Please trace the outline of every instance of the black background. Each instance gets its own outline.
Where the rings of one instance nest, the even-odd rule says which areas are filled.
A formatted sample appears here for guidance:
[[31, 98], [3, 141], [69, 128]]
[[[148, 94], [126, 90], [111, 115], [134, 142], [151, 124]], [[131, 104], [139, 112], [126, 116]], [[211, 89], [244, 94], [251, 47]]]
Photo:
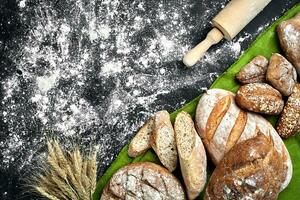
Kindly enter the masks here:
[[[28, 24], [21, 23], [19, 12], [18, 1], [10, 0], [0, 0], [0, 79], [3, 80], [9, 76], [18, 72], [15, 65], [7, 53], [8, 51], [12, 52], [18, 48], [18, 40], [26, 35], [30, 27], [33, 15], [32, 17], [28, 11]], [[7, 169], [3, 170], [0, 166], [0, 199], [33, 199], [38, 198], [24, 192], [22, 177], [23, 171], [19, 172], [15, 171], [16, 166], [12, 165]], [[166, 109], [171, 111], [176, 109], [183, 98], [188, 102], [199, 95], [200, 89], [202, 87], [207, 87], [211, 84], [212, 80], [206, 79], [208, 80], [202, 80], [191, 85], [168, 94], [160, 95], [154, 106], [155, 108]], [[241, 34], [246, 33], [252, 34], [255, 36], [261, 32], [257, 32], [257, 27], [263, 24], [267, 24], [273, 21], [298, 2], [298, 0], [291, 0], [287, 1], [277, 0], [273, 0], [265, 9], [262, 13], [261, 13], [243, 30]], [[192, 17], [186, 21], [195, 25], [190, 34], [188, 39], [194, 45], [204, 38], [209, 29], [199, 30], [196, 17]], [[212, 66], [204, 70], [206, 70], [220, 74], [236, 60], [229, 57], [219, 61], [217, 66]], [[175, 64], [177, 68], [176, 73], [187, 74], [186, 70], [178, 59], [174, 61], [162, 64], [167, 68], [172, 68]], [[7, 128], [0, 114], [0, 141], [5, 141], [5, 138], [8, 133]], [[195, 4], [192, 12], [194, 16], [198, 16], [203, 11], [201, 5], [206, 0], [195, 0]], [[112, 141], [111, 140], [113, 148], [111, 154], [115, 157], [117, 153], [126, 142]], [[61, 14], [64, 15], [64, 9], [68, 10], [67, 5], [66, 7], [68, 1], [51, 1], [57, 4], [58, 10], [61, 10]], [[245, 50], [256, 37], [251, 37], [241, 43], [242, 50]], [[109, 162], [100, 167], [99, 176], [105, 171], [109, 163]], [[39, 4], [39, 1], [30, 1], [31, 3], [32, 9], [35, 9], [35, 5]], [[225, 0], [213, 0], [210, 2], [228, 2]], [[98, 90], [91, 90], [92, 95], [97, 95]], [[108, 91], [101, 91], [108, 93], [114, 87], [106, 87]], [[209, 50], [214, 52], [218, 47], [218, 45]], [[144, 1], [149, 5], [156, 2], [148, 1]], [[0, 98], [3, 98], [3, 90], [1, 87], [1, 94]], [[148, 6], [149, 12], [152, 10], [151, 6]], [[32, 129], [36, 129], [34, 125], [31, 125]], [[165, 1], [167, 4], [173, 1]], [[95, 102], [98, 104], [101, 106], [101, 102]], [[125, 139], [129, 140], [130, 136]], [[2, 158], [0, 151], [0, 159]], [[213, 15], [217, 14], [217, 12], [212, 14]], [[27, 111], [30, 115], [30, 110]]]

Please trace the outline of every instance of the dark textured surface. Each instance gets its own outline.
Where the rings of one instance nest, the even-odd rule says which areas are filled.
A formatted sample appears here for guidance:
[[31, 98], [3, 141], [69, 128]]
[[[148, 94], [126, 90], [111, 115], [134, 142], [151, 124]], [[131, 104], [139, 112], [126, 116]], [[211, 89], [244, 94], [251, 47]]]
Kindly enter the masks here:
[[[8, 77], [19, 74], [20, 90], [14, 99], [17, 104], [21, 105], [16, 113], [25, 118], [14, 117], [14, 122], [9, 124], [5, 122], [2, 110], [6, 109], [4, 104], [0, 103], [0, 142], [8, 142], [6, 139], [12, 130], [21, 132], [12, 134], [22, 134], [23, 145], [12, 154], [14, 161], [7, 166], [0, 164], [0, 199], [34, 199], [30, 194], [24, 193], [24, 179], [34, 171], [29, 171], [30, 167], [26, 165], [21, 169], [19, 169], [28, 155], [26, 151], [36, 144], [31, 141], [44, 137], [43, 132], [45, 130], [41, 122], [30, 117], [35, 115], [35, 104], [29, 102], [30, 95], [21, 95], [22, 93], [31, 94], [31, 82], [22, 78], [22, 72], [18, 68], [18, 59], [22, 59], [22, 55], [18, 54], [16, 59], [15, 54], [25, 47], [22, 41], [30, 32], [31, 27], [35, 26], [37, 16], [35, 12], [42, 5], [49, 5], [57, 14], [55, 18], [73, 20], [72, 1], [51, 1], [47, 3], [37, 0], [27, 1], [26, 12], [20, 10], [18, 3], [12, 0], [1, 0], [0, 5], [0, 77], [2, 85]], [[125, 128], [116, 124], [106, 125], [107, 118], [103, 117], [107, 112], [106, 108], [112, 93], [119, 88], [115, 86], [119, 80], [124, 86], [127, 79], [113, 77], [105, 81], [94, 74], [100, 72], [96, 70], [89, 72], [87, 83], [84, 87], [79, 88], [81, 96], [88, 100], [97, 112], [101, 121], [79, 135], [81, 143], [92, 141], [96, 143], [102, 142], [102, 138], [106, 138], [108, 133], [130, 132], [123, 137], [113, 140], [106, 141], [109, 148], [107, 155], [101, 155], [101, 159], [106, 160], [105, 156], [110, 158], [100, 167], [99, 176], [105, 170], [113, 158], [134, 132], [137, 126], [136, 119], [140, 122], [146, 118], [141, 114], [146, 108], [142, 106], [136, 106], [121, 119], [126, 118], [128, 123], [136, 124]], [[198, 96], [201, 91], [200, 87], [208, 87], [216, 76], [201, 76], [208, 74], [220, 74], [237, 59], [225, 53], [220, 58], [207, 66], [198, 65], [193, 69], [188, 70], [183, 67], [179, 59], [169, 59], [158, 64], [160, 68], [165, 68], [168, 73], [165, 77], [158, 76], [156, 72], [158, 70], [155, 65], [149, 69], [136, 68], [130, 73], [137, 74], [141, 73], [157, 77], [157, 82], [170, 79], [179, 80], [178, 76], [187, 77], [198, 72], [202, 78], [189, 80], [189, 84], [184, 85], [168, 92], [157, 95], [157, 99], [148, 107], [152, 111], [162, 109], [172, 111], [178, 108], [184, 103]], [[191, 16], [183, 16], [182, 21], [192, 26], [183, 40], [189, 45], [194, 45], [204, 38], [210, 27], [208, 22], [197, 21], [208, 7], [214, 7], [207, 17], [208, 19], [215, 15], [225, 1], [214, 0], [209, 3], [200, 1], [193, 1], [193, 5], [189, 10]], [[244, 51], [248, 46], [262, 30], [257, 30], [261, 25], [268, 24], [280, 16], [285, 11], [299, 1], [287, 1], [273, 0], [261, 14], [253, 20], [237, 38], [246, 33], [254, 36], [241, 41], [241, 47]], [[93, 50], [93, 58], [90, 62], [94, 69], [101, 68], [101, 63], [98, 58], [102, 51], [98, 46], [94, 46], [88, 41], [82, 41], [83, 46]], [[156, 13], [157, 1], [145, 1], [145, 11], [140, 15], [149, 18]], [[148, 27], [140, 35], [136, 35], [134, 43], [143, 47], [143, 38], [151, 38], [154, 30]], [[72, 40], [77, 41], [79, 32], [86, 22], [82, 21], [83, 25], [74, 23], [72, 31], [73, 35]], [[91, 8], [100, 19], [102, 15], [108, 15], [101, 8], [101, 1], [96, 1], [95, 9]], [[133, 12], [135, 7], [123, 0], [124, 8], [120, 7], [119, 12]], [[173, 4], [170, 8], [175, 9], [181, 5], [180, 1], [164, 1], [167, 13], [169, 4]], [[125, 15], [120, 15], [110, 24], [131, 21]], [[162, 31], [173, 31], [163, 29], [164, 24], [154, 22], [153, 26]], [[78, 58], [77, 46], [70, 46], [73, 53], [72, 59]], [[153, 88], [143, 92], [144, 96], [151, 95], [159, 88]], [[0, 161], [5, 158], [2, 153], [8, 144], [1, 145]], [[224, 45], [225, 41], [214, 47], [208, 53], [215, 52], [220, 46]], [[39, 68], [41, 75], [45, 70], [46, 64], [41, 63]], [[3, 87], [1, 87], [1, 101], [5, 96]], [[37, 148], [34, 155], [41, 153], [43, 148]], [[42, 44], [46, 46], [53, 43], [49, 40]], [[132, 52], [132, 57], [136, 59], [138, 52]], [[171, 81], [166, 81], [169, 87], [173, 86]], [[14, 125], [19, 128], [13, 129], [8, 127]], [[60, 84], [68, 86], [68, 81]], [[45, 140], [40, 140], [39, 147]], [[125, 90], [130, 88], [123, 87], [120, 89]], [[216, 2], [221, 2], [216, 8]], [[113, 42], [113, 37], [107, 43]], [[90, 1], [83, 1], [86, 5]], [[90, 134], [94, 132], [98, 133], [96, 135]], [[110, 54], [116, 54], [113, 50]], [[135, 66], [129, 61], [129, 65]], [[64, 90], [70, 90], [66, 86]], [[21, 126], [19, 122], [26, 125]], [[145, 85], [142, 89], [148, 88]], [[207, 23], [206, 27], [202, 23]], [[54, 131], [54, 135], [59, 134]]]

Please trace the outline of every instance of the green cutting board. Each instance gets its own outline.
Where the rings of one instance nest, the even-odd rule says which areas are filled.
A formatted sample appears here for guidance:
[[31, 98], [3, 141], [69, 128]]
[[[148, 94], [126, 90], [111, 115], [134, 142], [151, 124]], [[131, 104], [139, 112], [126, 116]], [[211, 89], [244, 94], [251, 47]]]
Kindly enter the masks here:
[[[300, 3], [299, 3], [287, 12], [264, 32], [257, 37], [257, 38], [243, 55], [223, 74], [212, 84], [211, 88], [220, 88], [234, 92], [239, 88], [239, 84], [235, 81], [235, 76], [244, 65], [248, 63], [251, 59], [257, 55], [263, 55], [268, 58], [275, 52], [281, 52], [276, 32], [277, 25], [282, 21], [290, 18], [300, 11]], [[288, 187], [284, 191], [280, 193], [279, 200], [300, 200], [300, 133], [297, 136], [284, 140], [292, 159], [293, 167], [293, 177]], [[159, 163], [158, 159], [151, 149], [144, 154], [134, 159], [130, 158], [127, 153], [128, 145], [126, 145], [121, 151], [118, 156], [97, 183], [97, 187], [93, 197], [94, 200], [99, 200], [103, 189], [113, 174], [120, 168], [130, 163], [135, 162], [147, 161]], [[171, 114], [171, 119], [173, 123], [178, 112], [184, 110], [194, 116], [197, 104], [200, 98], [200, 96], [195, 99], [180, 109]], [[215, 167], [209, 162], [208, 169], [208, 174], [210, 175]], [[274, 118], [268, 118], [274, 124], [277, 120]], [[199, 199], [203, 199], [203, 192], [202, 192]], [[181, 178], [178, 171], [174, 173]]]

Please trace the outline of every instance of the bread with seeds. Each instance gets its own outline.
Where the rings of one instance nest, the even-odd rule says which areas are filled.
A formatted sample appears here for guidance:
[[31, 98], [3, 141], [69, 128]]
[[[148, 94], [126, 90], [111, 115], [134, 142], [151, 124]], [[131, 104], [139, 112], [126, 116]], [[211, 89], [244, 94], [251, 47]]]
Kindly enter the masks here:
[[177, 116], [174, 125], [175, 133], [176, 137], [176, 141], [180, 164], [182, 174], [186, 188], [188, 199], [194, 199], [198, 196], [205, 186], [207, 173], [206, 175], [207, 162], [205, 150], [202, 142], [195, 129], [194, 123], [190, 115], [182, 110]]
[[236, 102], [239, 107], [246, 110], [259, 113], [271, 115], [279, 115], [282, 111], [284, 106], [284, 102], [282, 98], [282, 96], [279, 91], [278, 91], [271, 86], [265, 83], [249, 83], [251, 84], [244, 85], [239, 88], [235, 97]]
[[271, 56], [266, 76], [267, 81], [275, 88], [279, 91], [280, 91], [282, 95], [287, 96], [289, 96], [292, 92], [295, 85], [297, 81], [297, 73], [295, 69], [291, 63], [285, 58], [279, 54], [275, 53]]
[[265, 200], [277, 199], [281, 186], [285, 179], [286, 175], [286, 170], [282, 157], [274, 147], [272, 138], [260, 133], [255, 137], [244, 141], [234, 146], [224, 157], [217, 166], [212, 175], [207, 186], [204, 200], [247, 199], [267, 199]]
[[296, 134], [300, 131], [300, 84], [296, 84], [296, 85], [293, 92], [287, 101], [281, 116], [280, 117], [276, 128], [278, 132], [281, 137], [286, 138], [290, 137]]
[[196, 122], [196, 129], [202, 140], [213, 162], [217, 165], [228, 151], [235, 145], [245, 140], [255, 137], [259, 131], [268, 136], [271, 135], [275, 147], [278, 152], [283, 158], [287, 171], [286, 176], [281, 188], [282, 190], [287, 186], [291, 179], [292, 171], [292, 165], [289, 154], [281, 138], [271, 124], [261, 116], [250, 112], [245, 112], [238, 107], [235, 102], [235, 95], [231, 92], [220, 89], [210, 89], [200, 99], [196, 110], [196, 114], [195, 118]]
[[261, 82], [265, 82], [265, 76], [267, 69], [268, 65], [268, 61], [264, 56], [258, 55], [240, 70], [240, 71], [236, 76], [237, 80], [243, 84], [254, 83]]
[[163, 110], [158, 112], [154, 115], [154, 128], [150, 141], [151, 146], [157, 155], [162, 164], [171, 172], [175, 170], [177, 166], [177, 161], [178, 163], [176, 144], [175, 137], [175, 133], [173, 127], [173, 126], [170, 120], [170, 116], [168, 112]]
[[148, 162], [142, 162], [140, 163], [130, 164], [118, 170], [111, 178], [109, 182], [104, 189], [100, 200], [121, 200], [134, 199], [153, 200], [151, 199], [160, 200], [168, 199], [181, 200], [185, 200], [185, 194], [183, 188], [177, 178], [173, 175], [166, 169], [156, 164]]
[[281, 47], [287, 58], [294, 66], [296, 69], [299, 75], [300, 75], [300, 14], [299, 12], [296, 16], [288, 20], [281, 22], [277, 28], [277, 31]]
[[151, 136], [154, 128], [154, 119], [151, 117], [140, 129], [138, 132], [131, 141], [129, 145], [128, 151], [128, 155], [131, 157], [136, 157], [142, 154], [151, 148], [150, 141]]

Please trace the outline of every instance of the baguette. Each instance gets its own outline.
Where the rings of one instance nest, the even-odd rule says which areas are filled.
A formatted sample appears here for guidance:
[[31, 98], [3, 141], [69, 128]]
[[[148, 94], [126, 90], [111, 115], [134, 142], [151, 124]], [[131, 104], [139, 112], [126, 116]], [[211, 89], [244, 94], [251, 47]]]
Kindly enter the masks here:
[[157, 155], [162, 164], [171, 172], [175, 170], [177, 166], [177, 161], [178, 163], [176, 144], [175, 137], [175, 133], [171, 122], [170, 119], [169, 113], [166, 111], [158, 111], [154, 116], [154, 129], [150, 141], [151, 146]]
[[148, 162], [141, 163], [130, 164], [120, 169], [113, 175], [103, 191], [101, 198], [101, 200], [123, 200], [127, 199], [160, 200], [168, 199], [181, 200], [185, 200], [185, 194], [183, 189], [180, 183], [177, 178], [173, 175], [166, 169], [156, 164]]
[[208, 184], [205, 195], [205, 200], [241, 199], [277, 199], [281, 185], [285, 178], [286, 174], [286, 170], [281, 156], [274, 147], [272, 138], [258, 132], [258, 136], [255, 137], [242, 142], [234, 146], [224, 157], [216, 168], [211, 177]]
[[154, 119], [151, 117], [142, 127], [134, 137], [131, 141], [129, 145], [128, 151], [128, 155], [131, 157], [136, 157], [146, 152], [147, 150], [151, 148], [150, 141], [151, 135], [153, 131], [154, 127]]
[[292, 172], [292, 165], [290, 156], [283, 142], [274, 128], [268, 121], [261, 116], [253, 113], [245, 112], [236, 106], [234, 99], [235, 95], [231, 92], [220, 89], [210, 89], [203, 95], [198, 104], [195, 117], [196, 121], [196, 128], [198, 133], [202, 139], [207, 150], [211, 157], [213, 162], [217, 165], [227, 152], [236, 144], [248, 139], [255, 137], [257, 134], [257, 129], [264, 134], [272, 137], [275, 147], [278, 152], [284, 159], [284, 163], [287, 170], [285, 180], [282, 185], [281, 190], [285, 188], [291, 180]]
[[195, 199], [200, 193], [203, 189], [205, 185], [206, 179], [206, 172], [207, 162], [205, 150], [202, 142], [195, 129], [193, 120], [188, 113], [182, 111], [177, 115], [174, 126], [175, 131], [177, 148], [179, 157], [180, 165], [182, 174], [186, 188], [187, 194], [189, 199]]

